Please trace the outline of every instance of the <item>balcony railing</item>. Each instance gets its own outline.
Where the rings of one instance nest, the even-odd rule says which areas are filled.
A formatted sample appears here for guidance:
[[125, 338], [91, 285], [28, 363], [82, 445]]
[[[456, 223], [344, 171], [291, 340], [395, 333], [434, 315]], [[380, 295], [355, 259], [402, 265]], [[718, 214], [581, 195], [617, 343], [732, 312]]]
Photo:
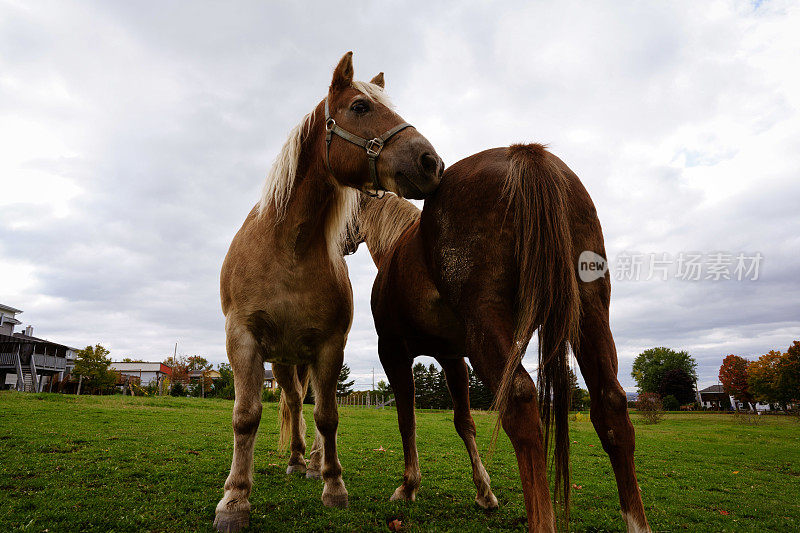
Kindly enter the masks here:
[[52, 356], [48, 355], [34, 354], [36, 368], [39, 370], [64, 370], [66, 366], [66, 359], [62, 357]]
[[[44, 370], [53, 371], [51, 370], [62, 371], [66, 369], [66, 358], [62, 357], [39, 354], [34, 354], [35, 360], [34, 359], [35, 366], [39, 371]], [[0, 366], [7, 367], [15, 367], [15, 360], [16, 354], [12, 353], [0, 353]]]

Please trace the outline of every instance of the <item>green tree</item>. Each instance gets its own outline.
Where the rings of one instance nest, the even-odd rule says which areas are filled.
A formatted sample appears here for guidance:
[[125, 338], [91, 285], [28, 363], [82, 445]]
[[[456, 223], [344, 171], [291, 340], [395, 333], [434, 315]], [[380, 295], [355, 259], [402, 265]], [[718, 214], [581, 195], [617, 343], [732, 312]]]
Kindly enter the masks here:
[[229, 363], [220, 363], [217, 369], [221, 376], [221, 377], [213, 381], [212, 388], [209, 396], [225, 399], [234, 399], [234, 380], [232, 370]]
[[672, 369], [665, 372], [659, 386], [659, 393], [663, 399], [665, 409], [670, 410], [676, 410], [667, 407], [667, 397], [671, 396], [678, 402], [679, 406], [692, 403], [696, 400], [694, 382], [690, 376], [682, 369]]
[[101, 392], [113, 386], [117, 379], [116, 373], [110, 369], [111, 360], [109, 356], [110, 352], [105, 348], [99, 344], [93, 347], [89, 346], [77, 352], [76, 362], [73, 372], [77, 375], [82, 377], [84, 386], [88, 389], [97, 392]]
[[[346, 396], [353, 392], [352, 387], [356, 381], [354, 380], [347, 381], [350, 375], [350, 370], [348, 364], [343, 364], [339, 374], [337, 385], [337, 396]], [[311, 389], [309, 386], [309, 390]]]
[[189, 371], [206, 370], [212, 368], [212, 365], [208, 363], [207, 359], [201, 356], [197, 355], [193, 355], [186, 358], [185, 363]]
[[690, 377], [693, 382], [697, 379], [696, 369], [697, 365], [694, 359], [685, 351], [677, 351], [664, 347], [657, 347], [646, 350], [637, 356], [633, 364], [631, 375], [637, 383], [640, 393], [657, 393], [665, 374], [671, 370], [681, 369]]
[[393, 391], [391, 385], [384, 380], [379, 380], [377, 384], [377, 392], [386, 395], [392, 395]]
[[588, 398], [588, 392], [579, 387], [577, 375], [570, 367], [568, 370], [571, 393], [571, 410], [579, 411], [587, 408]]
[[474, 371], [472, 367], [468, 366], [470, 405], [472, 409], [490, 409], [492, 405], [494, 397], [490, 390], [480, 379]]

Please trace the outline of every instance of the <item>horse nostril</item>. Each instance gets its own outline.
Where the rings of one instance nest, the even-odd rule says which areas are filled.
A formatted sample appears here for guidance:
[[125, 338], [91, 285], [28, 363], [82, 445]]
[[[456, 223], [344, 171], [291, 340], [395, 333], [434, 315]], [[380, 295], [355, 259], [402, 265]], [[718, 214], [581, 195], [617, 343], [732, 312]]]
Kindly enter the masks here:
[[427, 173], [432, 174], [437, 174], [439, 170], [439, 159], [430, 153], [425, 152], [421, 157], [421, 164], [423, 168]]

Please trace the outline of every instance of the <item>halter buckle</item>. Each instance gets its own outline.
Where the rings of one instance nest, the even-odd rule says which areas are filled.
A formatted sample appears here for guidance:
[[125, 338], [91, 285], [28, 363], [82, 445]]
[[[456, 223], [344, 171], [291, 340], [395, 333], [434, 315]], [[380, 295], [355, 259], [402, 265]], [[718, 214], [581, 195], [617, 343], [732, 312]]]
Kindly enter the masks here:
[[332, 118], [328, 118], [326, 121], [325, 126], [326, 132], [331, 132], [336, 125], [336, 121]]
[[365, 145], [367, 155], [371, 157], [377, 157], [380, 153], [383, 147], [383, 141], [377, 138], [367, 141], [366, 146]]

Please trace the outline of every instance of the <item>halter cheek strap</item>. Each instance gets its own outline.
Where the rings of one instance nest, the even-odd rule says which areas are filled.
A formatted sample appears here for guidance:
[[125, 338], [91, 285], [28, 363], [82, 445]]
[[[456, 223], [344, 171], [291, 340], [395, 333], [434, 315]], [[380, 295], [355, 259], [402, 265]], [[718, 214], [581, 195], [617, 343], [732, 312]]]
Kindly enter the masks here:
[[365, 149], [368, 160], [370, 172], [370, 176], [373, 183], [374, 193], [366, 193], [371, 196], [376, 197], [382, 197], [386, 190], [380, 183], [376, 167], [377, 160], [386, 142], [393, 136], [404, 129], [412, 126], [405, 122], [397, 125], [380, 136], [374, 138], [369, 140], [351, 133], [338, 126], [335, 121], [330, 115], [328, 98], [326, 98], [324, 107], [325, 113], [326, 145], [326, 163], [328, 171], [333, 175], [333, 172], [330, 165], [330, 145], [334, 134], [344, 139]]

